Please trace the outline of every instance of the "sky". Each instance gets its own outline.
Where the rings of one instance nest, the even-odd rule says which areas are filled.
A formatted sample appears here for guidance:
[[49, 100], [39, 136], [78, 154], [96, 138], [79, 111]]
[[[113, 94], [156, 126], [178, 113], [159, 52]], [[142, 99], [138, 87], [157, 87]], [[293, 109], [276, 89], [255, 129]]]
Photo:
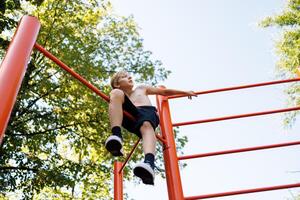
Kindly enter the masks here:
[[[112, 0], [115, 14], [126, 16], [132, 15], [137, 23], [141, 36], [144, 40], [145, 49], [153, 52], [153, 58], [162, 61], [164, 67], [172, 72], [168, 79], [159, 83], [169, 88], [198, 91], [277, 80], [281, 79], [276, 75], [275, 64], [278, 58], [275, 52], [274, 44], [280, 37], [280, 31], [275, 28], [260, 28], [257, 23], [265, 17], [279, 13], [284, 8], [285, 0], [181, 0], [153, 0], [149, 1], [133, 0]], [[300, 182], [300, 173], [299, 146], [298, 146], [195, 159], [185, 161], [187, 167], [181, 170], [181, 177], [184, 196], [191, 196], [278, 185], [296, 183]], [[284, 114], [271, 115], [239, 119], [180, 127], [180, 134], [187, 136], [189, 141], [184, 149], [184, 155], [187, 155], [232, 149], [280, 143], [300, 140], [300, 125], [298, 121], [292, 128], [283, 128]], [[289, 84], [202, 95], [192, 100], [186, 98], [169, 100], [173, 122], [180, 122], [284, 108], [287, 107], [284, 90]], [[128, 193], [129, 199], [140, 200], [168, 200], [166, 181], [160, 177], [156, 177], [155, 186], [147, 186], [125, 181], [123, 191]], [[231, 200], [292, 200], [300, 192], [300, 188], [289, 189], [210, 199]], [[151, 99], [155, 106], [155, 99]]]

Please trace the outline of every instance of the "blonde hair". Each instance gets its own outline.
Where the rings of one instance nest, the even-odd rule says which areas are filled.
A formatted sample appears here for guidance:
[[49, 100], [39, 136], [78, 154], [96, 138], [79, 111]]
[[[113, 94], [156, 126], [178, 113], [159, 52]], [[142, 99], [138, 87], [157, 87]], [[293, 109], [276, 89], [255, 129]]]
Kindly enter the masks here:
[[111, 77], [110, 84], [113, 89], [116, 88], [115, 86], [118, 82], [120, 78], [121, 77], [128, 74], [128, 72], [124, 71], [119, 71], [117, 72]]

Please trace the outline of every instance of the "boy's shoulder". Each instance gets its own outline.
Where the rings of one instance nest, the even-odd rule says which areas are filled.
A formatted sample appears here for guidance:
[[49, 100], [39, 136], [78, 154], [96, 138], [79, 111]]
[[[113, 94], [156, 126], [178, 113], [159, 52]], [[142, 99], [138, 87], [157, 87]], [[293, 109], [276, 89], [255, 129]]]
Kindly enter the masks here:
[[146, 89], [150, 86], [146, 85], [142, 84], [143, 85], [138, 85], [137, 84], [136, 89]]
[[137, 92], [139, 92], [139, 91], [143, 93], [147, 93], [148, 90], [150, 86], [148, 85], [137, 85], [134, 90]]

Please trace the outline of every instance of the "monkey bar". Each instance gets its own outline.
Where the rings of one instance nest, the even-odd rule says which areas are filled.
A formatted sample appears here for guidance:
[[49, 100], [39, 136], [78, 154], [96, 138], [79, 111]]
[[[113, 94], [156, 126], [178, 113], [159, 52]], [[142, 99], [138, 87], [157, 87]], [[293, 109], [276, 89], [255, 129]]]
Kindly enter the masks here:
[[[172, 124], [169, 104], [168, 100], [185, 96], [183, 95], [166, 97], [158, 95], [156, 98], [160, 122], [162, 136], [157, 135], [157, 138], [162, 142], [164, 147], [163, 151], [169, 199], [171, 200], [196, 199], [202, 199], [242, 194], [290, 188], [296, 187], [300, 187], [300, 183], [259, 188], [211, 194], [194, 196], [188, 197], [184, 197], [182, 187], [178, 161], [188, 159], [228, 154], [290, 146], [295, 145], [299, 145], [300, 141], [290, 142], [268, 145], [221, 151], [202, 154], [198, 154], [178, 157], [177, 155], [173, 129], [174, 126], [179, 126], [210, 122], [270, 114], [300, 110], [300, 107], [296, 107], [260, 112], [230, 116], [187, 122], [176, 123]], [[47, 57], [52, 60], [70, 74], [106, 101], [109, 102], [109, 97], [83, 78], [41, 46], [35, 42], [39, 31], [40, 25], [37, 19], [33, 17], [24, 16], [21, 21], [0, 68], [0, 92], [1, 96], [0, 101], [0, 142], [1, 142], [19, 89], [26, 69], [33, 46], [41, 52]], [[124, 162], [114, 162], [114, 200], [123, 200], [123, 170], [140, 141], [138, 140]], [[209, 90], [196, 93], [198, 94], [204, 94], [256, 87], [291, 82], [299, 81], [300, 77], [295, 79], [283, 80], [248, 85]], [[125, 116], [133, 120], [136, 120], [129, 113], [124, 112]], [[297, 73], [300, 74], [299, 68]]]
[[251, 193], [254, 193], [268, 191], [276, 190], [293, 188], [298, 187], [300, 187], [300, 183], [294, 183], [296, 184], [291, 184], [281, 185], [266, 187], [259, 188], [249, 189], [234, 191], [219, 193], [203, 195], [193, 196], [187, 197], [183, 199], [187, 200], [191, 200], [202, 199], [213, 198], [229, 196], [236, 195]]
[[184, 160], [198, 158], [213, 156], [228, 154], [238, 153], [252, 151], [267, 149], [284, 147], [298, 145], [300, 145], [300, 141], [297, 141], [293, 142], [289, 142], [276, 144], [260, 146], [244, 148], [236, 149], [221, 151], [207, 153], [190, 155], [183, 156], [179, 156], [178, 159], [179, 160]]
[[252, 113], [236, 115], [231, 116], [227, 116], [223, 117], [215, 118], [200, 120], [177, 123], [174, 123], [173, 125], [174, 127], [179, 126], [189, 125], [201, 123], [205, 123], [218, 121], [222, 121], [226, 120], [242, 118], [249, 117], [257, 116], [262, 115], [274, 114], [275, 113], [288, 112], [293, 111], [300, 110], [300, 106], [295, 107], [289, 108], [288, 108], [273, 110], [261, 112]]
[[[294, 79], [279, 80], [275, 81], [265, 82], [254, 84], [245, 85], [239, 86], [228, 87], [224, 88], [209, 90], [196, 92], [197, 95], [201, 95], [205, 94], [221, 92], [235, 90], [237, 90], [249, 88], [258, 87], [270, 85], [280, 84], [284, 83], [295, 82], [300, 81], [300, 78], [294, 78]], [[171, 95], [173, 96], [169, 96], [168, 99], [172, 99], [179, 98], [187, 96], [188, 95]], [[297, 72], [298, 76], [300, 77], [300, 70], [298, 67]]]

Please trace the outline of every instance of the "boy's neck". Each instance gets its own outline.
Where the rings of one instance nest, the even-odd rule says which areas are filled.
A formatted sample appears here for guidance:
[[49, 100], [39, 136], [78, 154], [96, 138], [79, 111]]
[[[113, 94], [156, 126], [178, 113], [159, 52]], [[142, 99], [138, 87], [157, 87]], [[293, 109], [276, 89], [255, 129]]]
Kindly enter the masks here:
[[133, 92], [134, 91], [133, 88], [124, 88], [122, 89], [127, 96], [130, 96]]

